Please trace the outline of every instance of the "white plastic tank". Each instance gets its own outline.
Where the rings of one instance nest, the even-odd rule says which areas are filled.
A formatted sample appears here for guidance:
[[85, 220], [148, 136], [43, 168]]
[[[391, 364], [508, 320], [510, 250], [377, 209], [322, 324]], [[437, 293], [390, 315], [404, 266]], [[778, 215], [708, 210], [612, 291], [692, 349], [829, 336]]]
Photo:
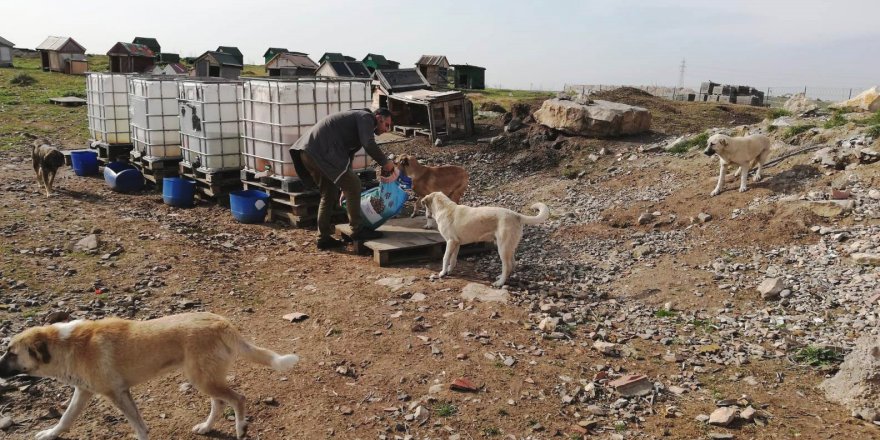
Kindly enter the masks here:
[[140, 76], [130, 78], [128, 85], [132, 143], [134, 151], [139, 152], [146, 158], [165, 159], [181, 158], [180, 141], [180, 129], [178, 112], [178, 86], [175, 79], [164, 76]]
[[130, 132], [128, 85], [130, 74], [108, 73], [89, 73], [87, 79], [87, 114], [90, 140], [105, 143], [109, 145], [127, 144], [131, 143]]
[[241, 147], [242, 141], [240, 129], [241, 119], [241, 91], [242, 83], [238, 81], [218, 79], [188, 79], [178, 81], [178, 101], [182, 163], [203, 172], [214, 172], [222, 170], [241, 170]]
[[[289, 152], [290, 146], [325, 116], [345, 110], [370, 108], [372, 101], [372, 94], [369, 79], [339, 78], [300, 78], [270, 79], [246, 78], [242, 88], [242, 151], [243, 167], [250, 172], [270, 171], [274, 177], [284, 179], [297, 177]], [[363, 149], [356, 153], [352, 166], [355, 171], [367, 170], [370, 160]]]

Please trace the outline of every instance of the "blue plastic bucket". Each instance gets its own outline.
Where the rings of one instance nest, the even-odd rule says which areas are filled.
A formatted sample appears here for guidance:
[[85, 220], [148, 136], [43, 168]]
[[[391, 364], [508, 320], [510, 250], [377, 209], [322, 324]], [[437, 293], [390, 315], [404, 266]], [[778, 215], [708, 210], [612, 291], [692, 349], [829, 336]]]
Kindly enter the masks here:
[[195, 187], [195, 183], [187, 179], [179, 177], [165, 177], [162, 184], [163, 198], [164, 203], [171, 206], [180, 207], [193, 207]]
[[73, 151], [70, 153], [71, 167], [77, 176], [85, 176], [98, 174], [98, 170], [97, 151]]
[[241, 190], [231, 192], [229, 198], [231, 211], [234, 218], [241, 223], [260, 223], [264, 221], [266, 215], [269, 202], [269, 195], [263, 191], [255, 190]]
[[104, 175], [105, 181], [112, 190], [119, 192], [132, 192], [141, 190], [144, 185], [144, 178], [141, 172], [131, 164], [124, 162], [110, 162], [104, 168]]

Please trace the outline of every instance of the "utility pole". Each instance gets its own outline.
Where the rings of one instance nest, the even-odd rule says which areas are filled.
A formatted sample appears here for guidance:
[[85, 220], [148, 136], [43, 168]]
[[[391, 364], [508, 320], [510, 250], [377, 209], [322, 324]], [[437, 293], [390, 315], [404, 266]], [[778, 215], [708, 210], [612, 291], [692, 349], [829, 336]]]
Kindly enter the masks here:
[[684, 88], [684, 79], [685, 75], [686, 63], [685, 59], [683, 58], [681, 62], [680, 69], [678, 84], [677, 86], [680, 91]]

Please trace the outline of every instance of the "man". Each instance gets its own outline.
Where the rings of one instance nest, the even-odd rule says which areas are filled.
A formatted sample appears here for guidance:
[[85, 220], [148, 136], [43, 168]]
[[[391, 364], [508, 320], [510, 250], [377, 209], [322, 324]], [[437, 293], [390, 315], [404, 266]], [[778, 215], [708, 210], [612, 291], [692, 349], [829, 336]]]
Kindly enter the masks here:
[[362, 146], [369, 156], [382, 166], [382, 172], [387, 175], [393, 172], [394, 165], [377, 146], [375, 136], [389, 131], [392, 125], [391, 114], [386, 108], [381, 108], [372, 113], [366, 109], [345, 111], [324, 117], [290, 147], [290, 151], [297, 173], [307, 186], [315, 186], [319, 189], [321, 196], [317, 219], [319, 235], [317, 247], [322, 250], [343, 246], [343, 242], [333, 238], [332, 212], [338, 201], [340, 188], [345, 196], [348, 217], [353, 233], [351, 238], [355, 240], [365, 240], [382, 237], [381, 232], [363, 228], [361, 224], [360, 199], [362, 188], [360, 178], [352, 171], [351, 164], [354, 155]]

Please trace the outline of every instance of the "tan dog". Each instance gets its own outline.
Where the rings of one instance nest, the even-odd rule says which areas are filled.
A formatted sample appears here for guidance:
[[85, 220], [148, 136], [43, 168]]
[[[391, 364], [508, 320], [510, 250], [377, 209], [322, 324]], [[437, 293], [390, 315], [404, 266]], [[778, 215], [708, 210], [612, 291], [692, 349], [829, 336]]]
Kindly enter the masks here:
[[457, 204], [440, 192], [433, 192], [423, 199], [429, 217], [433, 217], [437, 222], [438, 230], [446, 241], [446, 247], [441, 270], [437, 277], [442, 277], [450, 273], [456, 265], [458, 252], [461, 245], [478, 242], [495, 242], [502, 262], [502, 272], [492, 286], [498, 287], [503, 286], [514, 269], [515, 262], [514, 255], [523, 233], [523, 225], [534, 225], [546, 221], [550, 215], [549, 207], [542, 203], [534, 203], [531, 208], [539, 211], [537, 216], [527, 216], [501, 207], [470, 207]]
[[64, 164], [64, 156], [58, 149], [48, 144], [48, 141], [42, 140], [36, 140], [33, 145], [32, 156], [33, 166], [39, 186], [45, 187], [46, 196], [50, 197], [55, 178], [57, 172]]
[[228, 387], [226, 376], [230, 365], [236, 356], [282, 371], [292, 368], [300, 358], [292, 354], [282, 356], [249, 343], [224, 317], [209, 313], [188, 313], [144, 321], [134, 321], [112, 318], [95, 321], [75, 321], [30, 328], [12, 338], [8, 350], [0, 360], [0, 377], [24, 374], [40, 377], [52, 377], [75, 387], [73, 396], [58, 424], [35, 435], [37, 440], [51, 440], [66, 432], [94, 394], [103, 395], [122, 411], [140, 440], [148, 440], [148, 430], [130, 394], [130, 388], [163, 373], [180, 368], [194, 387], [211, 397], [211, 411], [206, 420], [193, 428], [193, 433], [207, 434], [216, 421], [222, 417], [224, 402], [232, 406], [235, 412], [236, 435], [240, 439], [246, 435], [245, 398]]
[[[412, 189], [418, 197], [411, 217], [416, 217], [418, 210], [418, 206], [422, 198], [433, 192], [442, 192], [454, 202], [459, 203], [467, 188], [469, 176], [464, 168], [457, 166], [446, 166], [430, 167], [421, 165], [414, 156], [404, 155], [398, 161], [398, 166], [402, 174], [412, 179]], [[431, 219], [427, 218], [426, 230], [432, 227]]]
[[747, 186], [748, 172], [757, 165], [757, 170], [754, 177], [754, 181], [759, 181], [762, 177], [762, 168], [770, 153], [771, 140], [767, 137], [759, 134], [741, 137], [732, 137], [722, 134], [715, 134], [708, 139], [707, 146], [704, 152], [707, 156], [718, 155], [720, 160], [720, 169], [719, 178], [715, 188], [709, 196], [719, 195], [723, 187], [727, 164], [731, 163], [740, 166], [733, 176], [741, 175], [741, 182], [738, 192], [746, 192]]

